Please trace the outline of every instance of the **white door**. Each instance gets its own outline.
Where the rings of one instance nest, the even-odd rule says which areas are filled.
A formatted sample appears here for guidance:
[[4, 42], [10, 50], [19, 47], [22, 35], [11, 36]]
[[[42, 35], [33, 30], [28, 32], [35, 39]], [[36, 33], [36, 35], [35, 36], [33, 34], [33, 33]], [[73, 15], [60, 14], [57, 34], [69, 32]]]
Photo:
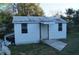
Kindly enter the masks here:
[[48, 26], [50, 25], [46, 24], [41, 24], [41, 40], [44, 39], [49, 39], [49, 27]]

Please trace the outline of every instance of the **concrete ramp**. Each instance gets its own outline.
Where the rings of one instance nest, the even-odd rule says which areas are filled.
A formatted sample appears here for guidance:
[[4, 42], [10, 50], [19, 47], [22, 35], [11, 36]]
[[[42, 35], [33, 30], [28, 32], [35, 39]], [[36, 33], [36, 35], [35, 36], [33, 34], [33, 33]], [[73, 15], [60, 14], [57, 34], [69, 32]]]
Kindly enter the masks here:
[[67, 44], [61, 41], [55, 40], [43, 40], [44, 43], [60, 51], [63, 50], [63, 49]]

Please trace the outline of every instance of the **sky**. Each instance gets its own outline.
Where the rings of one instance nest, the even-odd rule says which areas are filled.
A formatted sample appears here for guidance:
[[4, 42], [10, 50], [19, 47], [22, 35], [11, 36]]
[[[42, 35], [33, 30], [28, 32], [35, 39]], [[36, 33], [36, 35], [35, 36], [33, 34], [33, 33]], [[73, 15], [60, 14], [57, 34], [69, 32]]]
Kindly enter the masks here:
[[[46, 16], [51, 16], [56, 14], [57, 13], [63, 14], [64, 16], [66, 9], [71, 8], [75, 9], [75, 10], [79, 9], [79, 3], [40, 3], [40, 6], [43, 10]], [[0, 2], [0, 9], [3, 9], [4, 10], [7, 5], [8, 4], [1, 4]]]
[[6, 9], [7, 5], [8, 6], [7, 2], [6, 4], [0, 3], [0, 9], [2, 10]]
[[40, 5], [43, 9], [45, 13], [46, 16], [51, 16], [56, 14], [57, 13], [63, 14], [64, 15], [66, 11], [66, 9], [71, 8], [75, 9], [73, 10], [78, 10], [79, 8], [79, 3], [41, 3], [41, 5]]

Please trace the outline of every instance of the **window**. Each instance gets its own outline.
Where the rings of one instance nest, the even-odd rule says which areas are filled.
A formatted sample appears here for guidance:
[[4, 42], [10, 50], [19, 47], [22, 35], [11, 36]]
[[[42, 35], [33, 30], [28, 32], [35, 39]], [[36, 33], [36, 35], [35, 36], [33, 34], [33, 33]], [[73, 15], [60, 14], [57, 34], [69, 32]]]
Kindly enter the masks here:
[[59, 23], [58, 26], [58, 31], [62, 31], [62, 23]]
[[27, 24], [26, 23], [22, 23], [21, 25], [22, 29], [22, 33], [27, 33]]

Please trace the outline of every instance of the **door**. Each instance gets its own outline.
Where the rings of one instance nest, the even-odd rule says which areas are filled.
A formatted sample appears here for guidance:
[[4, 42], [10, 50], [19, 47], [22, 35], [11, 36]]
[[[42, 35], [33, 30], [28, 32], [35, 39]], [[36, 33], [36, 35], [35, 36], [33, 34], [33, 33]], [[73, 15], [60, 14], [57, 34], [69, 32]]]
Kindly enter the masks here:
[[41, 40], [45, 39], [49, 39], [49, 25], [47, 24], [41, 24]]

